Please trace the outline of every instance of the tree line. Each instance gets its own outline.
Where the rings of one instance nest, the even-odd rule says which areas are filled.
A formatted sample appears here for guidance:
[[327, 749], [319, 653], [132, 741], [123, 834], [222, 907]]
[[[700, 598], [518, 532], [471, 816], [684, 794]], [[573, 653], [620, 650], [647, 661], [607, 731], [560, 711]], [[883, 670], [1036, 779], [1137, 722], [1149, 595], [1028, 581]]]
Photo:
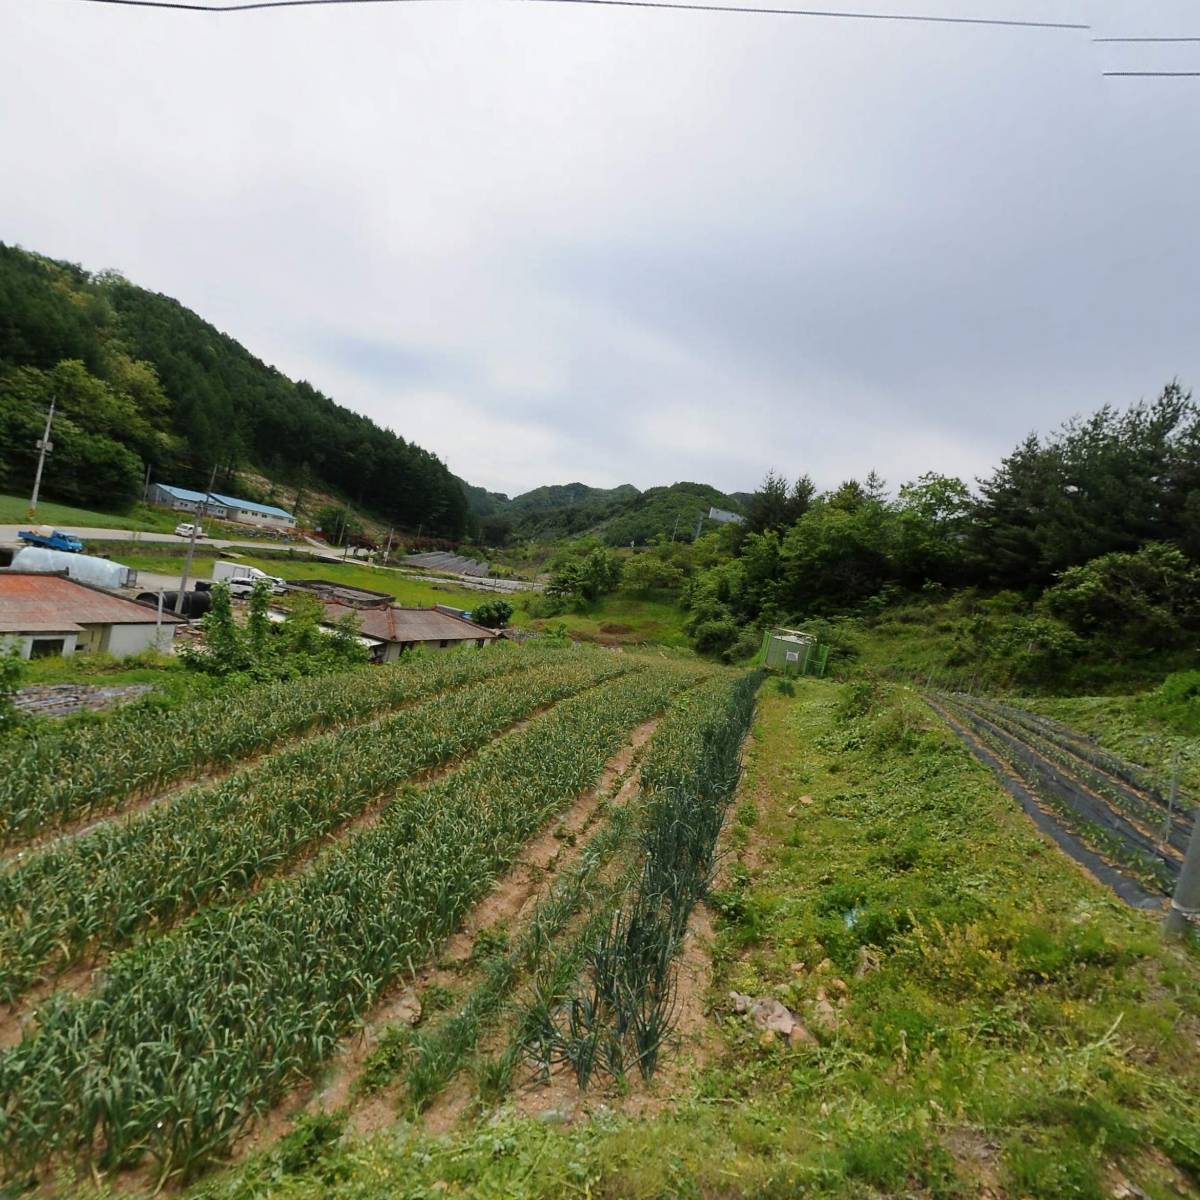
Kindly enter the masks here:
[[1046, 435], [1030, 434], [973, 488], [959, 478], [930, 472], [891, 492], [874, 472], [821, 493], [805, 474], [791, 482], [773, 471], [748, 502], [746, 523], [706, 535], [692, 548], [661, 547], [655, 552], [687, 575], [682, 594], [694, 643], [701, 650], [734, 656], [755, 646], [765, 625], [881, 611], [909, 596], [942, 597], [953, 592], [1008, 597], [1008, 634], [1043, 662], [1078, 649], [1079, 639], [1102, 637], [1152, 650], [1190, 644], [1200, 626], [1200, 413], [1189, 392], [1173, 381], [1156, 398], [1121, 409], [1105, 406]]

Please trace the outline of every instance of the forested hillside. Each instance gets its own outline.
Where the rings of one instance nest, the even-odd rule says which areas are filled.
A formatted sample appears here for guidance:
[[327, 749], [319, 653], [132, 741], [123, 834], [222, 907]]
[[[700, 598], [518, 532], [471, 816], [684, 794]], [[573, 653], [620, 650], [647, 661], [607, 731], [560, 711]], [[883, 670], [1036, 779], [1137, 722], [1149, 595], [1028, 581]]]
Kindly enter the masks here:
[[203, 486], [215, 466], [219, 486], [232, 487], [239, 469], [253, 467], [294, 493], [306, 487], [327, 487], [400, 527], [448, 537], [461, 536], [468, 524], [467, 500], [457, 480], [434, 455], [334, 402], [307, 383], [292, 381], [173, 299], [144, 290], [111, 273], [98, 275], [0, 243], [0, 488], [26, 489], [31, 479], [45, 410], [52, 395], [58, 404], [53, 453], [47, 461], [43, 490], [56, 499], [112, 509], [137, 498], [147, 465], [157, 479]]

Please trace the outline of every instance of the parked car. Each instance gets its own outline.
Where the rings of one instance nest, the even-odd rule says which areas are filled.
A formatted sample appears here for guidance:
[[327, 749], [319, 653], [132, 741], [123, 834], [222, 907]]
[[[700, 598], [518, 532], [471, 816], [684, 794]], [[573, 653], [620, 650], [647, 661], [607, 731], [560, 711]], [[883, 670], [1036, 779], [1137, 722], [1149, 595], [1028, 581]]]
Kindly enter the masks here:
[[176, 536], [190, 538], [194, 535], [197, 538], [203, 538], [206, 534], [201, 526], [190, 523], [180, 523], [175, 528], [174, 532]]
[[72, 553], [82, 552], [84, 545], [82, 541], [73, 536], [49, 526], [43, 525], [18, 533], [18, 538], [29, 545]]

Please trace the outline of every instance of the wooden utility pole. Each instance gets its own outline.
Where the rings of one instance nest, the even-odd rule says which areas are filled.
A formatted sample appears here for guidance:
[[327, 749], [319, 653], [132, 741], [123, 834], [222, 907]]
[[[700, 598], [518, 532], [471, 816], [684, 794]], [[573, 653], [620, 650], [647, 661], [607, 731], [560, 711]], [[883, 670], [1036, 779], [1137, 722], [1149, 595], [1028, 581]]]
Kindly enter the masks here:
[[50, 437], [56, 402], [56, 398], [52, 396], [49, 409], [43, 437], [37, 440], [36, 445], [39, 451], [39, 455], [29, 509], [29, 516], [31, 520], [35, 517], [46, 455], [53, 450], [53, 446]]
[[206, 514], [208, 497], [215, 485], [215, 477], [218, 469], [215, 464], [210, 477], [210, 482], [195, 520], [192, 524], [192, 528], [184, 563], [180, 585], [174, 608], [176, 614], [181, 616], [184, 603], [184, 597], [193, 561], [197, 532]]

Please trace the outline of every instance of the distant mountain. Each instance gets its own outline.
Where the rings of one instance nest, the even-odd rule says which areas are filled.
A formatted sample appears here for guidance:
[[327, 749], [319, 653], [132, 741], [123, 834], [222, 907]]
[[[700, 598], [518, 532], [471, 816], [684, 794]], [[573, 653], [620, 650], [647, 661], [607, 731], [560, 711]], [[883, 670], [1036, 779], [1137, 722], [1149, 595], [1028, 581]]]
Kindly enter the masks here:
[[603, 524], [603, 538], [612, 545], [644, 544], [657, 535], [688, 541], [692, 540], [699, 522], [701, 527], [710, 507], [717, 507], [740, 513], [741, 505], [734, 498], [706, 484], [690, 482], [679, 482], [668, 486], [651, 488], [628, 501]]
[[576, 483], [542, 486], [512, 498], [464, 483], [464, 489], [481, 537], [486, 543], [508, 540], [548, 540], [592, 534], [613, 545], [644, 544], [657, 535], [691, 541], [698, 523], [712, 506], [740, 512], [743, 506], [742, 498], [728, 495], [706, 484], [686, 482], [651, 488], [644, 492], [629, 484], [607, 489]]
[[577, 482], [567, 484], [542, 486], [513, 498], [510, 510], [524, 512], [542, 512], [557, 508], [593, 505], [601, 505], [633, 499], [639, 495], [639, 490], [631, 484], [625, 484], [609, 489], [597, 488]]

